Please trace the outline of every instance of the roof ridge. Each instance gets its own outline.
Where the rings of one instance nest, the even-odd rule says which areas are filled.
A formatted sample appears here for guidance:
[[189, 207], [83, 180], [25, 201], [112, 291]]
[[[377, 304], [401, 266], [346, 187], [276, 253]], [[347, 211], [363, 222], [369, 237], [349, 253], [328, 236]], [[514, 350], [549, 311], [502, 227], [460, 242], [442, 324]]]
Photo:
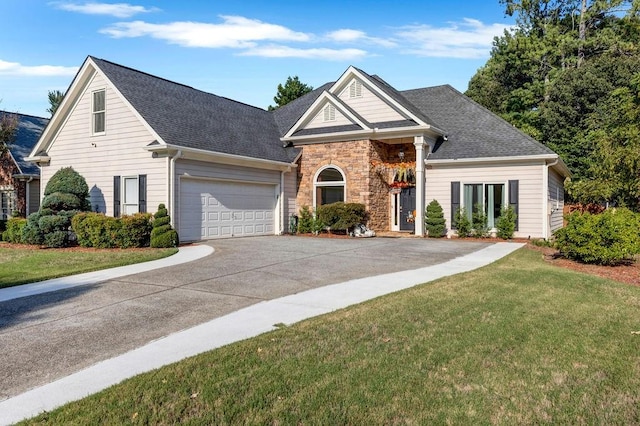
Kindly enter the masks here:
[[202, 93], [211, 96], [215, 96], [219, 98], [223, 99], [242, 105], [261, 110], [266, 112], [267, 111], [263, 108], [223, 96], [222, 96], [193, 87], [186, 84], [181, 83], [162, 77], [130, 67], [126, 66], [107, 60], [89, 55], [90, 58], [95, 61], [96, 60], [104, 62], [109, 64], [115, 66], [131, 71], [172, 84], [179, 86]]

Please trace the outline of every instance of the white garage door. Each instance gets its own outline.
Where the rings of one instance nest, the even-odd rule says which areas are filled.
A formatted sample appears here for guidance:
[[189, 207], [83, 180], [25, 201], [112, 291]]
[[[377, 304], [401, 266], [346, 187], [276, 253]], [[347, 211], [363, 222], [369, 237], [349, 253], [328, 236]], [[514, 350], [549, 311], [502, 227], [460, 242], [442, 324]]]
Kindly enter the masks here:
[[273, 235], [275, 229], [276, 185], [182, 179], [180, 193], [180, 238], [184, 241], [242, 236]]

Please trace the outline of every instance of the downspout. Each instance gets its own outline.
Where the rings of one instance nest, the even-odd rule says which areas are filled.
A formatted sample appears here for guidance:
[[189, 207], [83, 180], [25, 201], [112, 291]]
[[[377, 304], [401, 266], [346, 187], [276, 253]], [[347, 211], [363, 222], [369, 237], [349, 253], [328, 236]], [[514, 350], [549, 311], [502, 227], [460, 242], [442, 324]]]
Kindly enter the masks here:
[[543, 180], [543, 189], [545, 193], [543, 195], [543, 209], [542, 213], [544, 230], [543, 228], [543, 237], [545, 240], [549, 240], [551, 232], [551, 225], [550, 225], [552, 213], [549, 208], [549, 168], [554, 166], [558, 164], [560, 158], [556, 157], [555, 161], [551, 163], [547, 163], [545, 162]]
[[176, 160], [182, 156], [182, 151], [178, 150], [175, 155], [170, 158], [169, 167], [168, 187], [169, 197], [170, 210], [171, 222], [171, 226], [176, 230], [175, 219], [176, 212], [175, 205], [175, 166]]
[[285, 215], [284, 198], [284, 177], [285, 171], [281, 171], [280, 179], [280, 183], [279, 200], [278, 199], [280, 213], [279, 216], [279, 230], [278, 234], [281, 235], [285, 233], [285, 227], [286, 219]]

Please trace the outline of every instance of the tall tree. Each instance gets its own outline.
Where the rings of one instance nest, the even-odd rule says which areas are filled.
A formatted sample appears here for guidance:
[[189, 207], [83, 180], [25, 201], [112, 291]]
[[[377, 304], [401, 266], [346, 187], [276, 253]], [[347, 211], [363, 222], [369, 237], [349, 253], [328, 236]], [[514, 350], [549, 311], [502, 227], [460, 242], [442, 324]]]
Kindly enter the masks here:
[[267, 110], [271, 111], [279, 107], [283, 106], [292, 101], [312, 91], [313, 87], [309, 85], [301, 83], [297, 75], [293, 77], [289, 76], [284, 85], [280, 84], [277, 87], [277, 95], [273, 98], [276, 104], [275, 106], [269, 106]]
[[51, 107], [46, 110], [51, 114], [52, 117], [54, 115], [58, 108], [64, 97], [64, 93], [58, 90], [48, 91], [48, 99], [50, 106]]
[[16, 131], [18, 126], [18, 115], [0, 111], [0, 155], [4, 154], [10, 148], [11, 144], [14, 140]]

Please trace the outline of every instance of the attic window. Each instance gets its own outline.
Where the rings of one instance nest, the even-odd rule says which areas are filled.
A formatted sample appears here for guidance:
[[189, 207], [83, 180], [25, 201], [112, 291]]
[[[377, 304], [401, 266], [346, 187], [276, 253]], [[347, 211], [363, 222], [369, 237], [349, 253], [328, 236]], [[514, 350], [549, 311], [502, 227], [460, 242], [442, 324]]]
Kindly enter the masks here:
[[324, 121], [326, 122], [331, 121], [335, 121], [336, 119], [336, 110], [334, 106], [330, 104], [328, 104], [324, 109], [323, 111], [324, 115]]
[[359, 80], [354, 80], [351, 84], [349, 88], [349, 97], [352, 98], [358, 97], [362, 97], [362, 84]]
[[105, 132], [105, 113], [106, 109], [105, 94], [105, 90], [103, 89], [92, 93], [92, 128], [93, 134], [101, 134]]

